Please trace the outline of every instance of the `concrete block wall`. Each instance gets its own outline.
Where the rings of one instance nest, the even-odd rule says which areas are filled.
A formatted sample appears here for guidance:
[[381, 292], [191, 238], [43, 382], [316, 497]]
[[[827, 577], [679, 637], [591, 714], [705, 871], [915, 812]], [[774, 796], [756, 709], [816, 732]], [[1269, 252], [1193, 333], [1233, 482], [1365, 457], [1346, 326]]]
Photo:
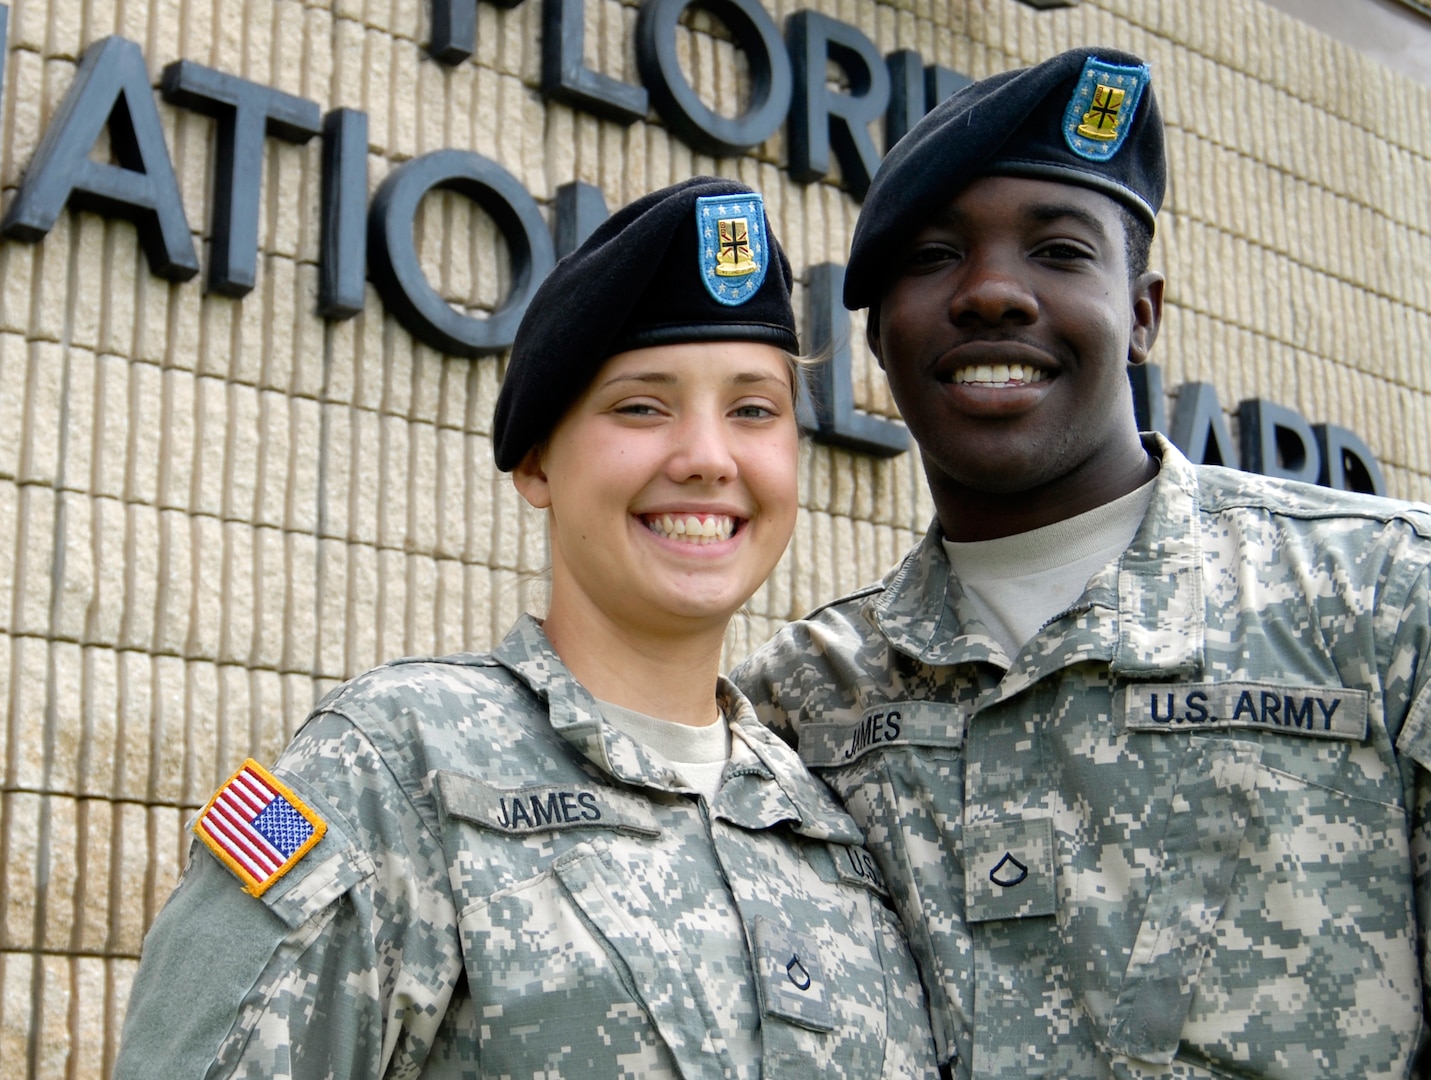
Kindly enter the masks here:
[[[412, 340], [369, 288], [364, 312], [344, 323], [317, 317], [321, 145], [266, 142], [257, 287], [240, 301], [151, 275], [132, 225], [68, 211], [40, 244], [0, 239], [0, 1066], [5, 1077], [99, 1078], [111, 1063], [144, 931], [182, 870], [190, 816], [245, 755], [271, 761], [317, 696], [343, 678], [394, 655], [486, 648], [540, 595], [545, 529], [491, 464], [490, 419], [503, 361], [453, 359]], [[1375, 450], [1394, 496], [1431, 500], [1431, 196], [1431, 93], [1254, 0], [1096, 0], [1045, 12], [1011, 0], [766, 0], [776, 24], [805, 7], [857, 26], [885, 52], [909, 48], [976, 78], [1082, 43], [1109, 42], [1150, 57], [1168, 124], [1172, 179], [1153, 258], [1168, 273], [1168, 313], [1156, 355], [1171, 395], [1183, 382], [1214, 382], [1225, 409], [1259, 395], [1356, 432]], [[480, 3], [476, 54], [452, 69], [429, 59], [426, 0], [157, 0], [141, 3], [12, 0], [0, 126], [0, 185], [8, 205], [89, 44], [112, 33], [140, 44], [155, 85], [165, 64], [185, 58], [318, 102], [368, 113], [370, 188], [405, 159], [443, 147], [477, 150], [513, 173], [549, 214], [556, 187], [576, 179], [600, 186], [610, 207], [698, 171], [730, 174], [761, 188], [800, 279], [815, 262], [843, 262], [858, 205], [831, 179], [801, 186], [787, 176], [783, 132], [739, 160], [697, 155], [652, 119], [624, 128], [541, 98], [538, 0], [507, 10]], [[814, 445], [805, 449], [803, 507], [791, 550], [730, 631], [730, 660], [759, 644], [780, 621], [881, 574], [921, 535], [932, 511], [915, 454], [882, 460]], [[459, 195], [429, 197], [417, 231], [424, 270], [449, 303], [480, 314], [505, 295], [507, 270], [493, 223]], [[160, 115], [201, 260], [208, 260], [214, 121], [159, 101]], [[716, 23], [695, 18], [683, 44], [687, 72], [711, 106], [738, 110], [744, 63]], [[587, 0], [587, 65], [635, 84], [635, 1]], [[855, 390], [863, 408], [894, 414], [855, 317]]]

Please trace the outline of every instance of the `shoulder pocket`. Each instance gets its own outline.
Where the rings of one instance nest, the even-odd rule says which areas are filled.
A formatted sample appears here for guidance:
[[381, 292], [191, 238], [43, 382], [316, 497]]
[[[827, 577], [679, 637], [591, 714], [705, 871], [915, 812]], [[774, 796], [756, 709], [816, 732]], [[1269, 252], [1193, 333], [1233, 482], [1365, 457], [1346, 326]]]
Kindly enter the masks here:
[[314, 792], [293, 776], [281, 779], [250, 759], [223, 785], [196, 818], [192, 829], [197, 841], [232, 873], [236, 887], [257, 898], [290, 928], [296, 928], [364, 878], [374, 873], [373, 861], [351, 840], [340, 817]]
[[323, 837], [298, 866], [260, 897], [270, 910], [292, 928], [299, 926], [364, 880], [376, 875], [376, 868], [369, 854], [353, 840], [344, 821], [330, 811], [324, 814], [328, 827]]

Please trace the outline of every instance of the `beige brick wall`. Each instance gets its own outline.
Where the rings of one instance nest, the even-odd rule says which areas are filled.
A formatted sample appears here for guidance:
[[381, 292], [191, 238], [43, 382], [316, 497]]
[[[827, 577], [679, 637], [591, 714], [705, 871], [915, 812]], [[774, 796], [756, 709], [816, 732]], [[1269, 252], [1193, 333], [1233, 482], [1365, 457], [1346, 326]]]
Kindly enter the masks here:
[[[491, 465], [490, 420], [501, 364], [450, 358], [412, 341], [370, 291], [363, 314], [336, 324], [316, 317], [320, 140], [301, 146], [267, 142], [257, 288], [237, 301], [152, 276], [130, 225], [68, 212], [40, 245], [0, 240], [0, 1063], [4, 1077], [98, 1078], [111, 1062], [143, 933], [184, 861], [186, 820], [246, 754], [271, 761], [317, 695], [342, 678], [393, 655], [489, 646], [533, 597], [546, 556], [543, 528]], [[1172, 182], [1153, 254], [1169, 276], [1167, 321], [1156, 355], [1170, 390], [1189, 380], [1214, 382], [1225, 409], [1258, 395], [1358, 433], [1378, 455], [1393, 495], [1431, 500], [1431, 196], [1431, 94], [1255, 0], [1096, 0], [1044, 13], [1010, 0], [767, 0], [775, 21], [807, 7], [859, 26], [885, 53], [904, 46], [977, 78], [1080, 43], [1109, 42], [1152, 58], [1169, 130]], [[843, 261], [857, 207], [833, 182], [798, 186], [783, 172], [783, 134], [738, 161], [696, 155], [653, 121], [624, 128], [541, 101], [538, 0], [508, 11], [480, 4], [477, 53], [453, 69], [426, 58], [427, 0], [13, 0], [0, 135], [0, 181], [8, 204], [89, 43], [115, 33], [141, 45], [152, 76], [182, 57], [369, 117], [371, 187], [400, 161], [444, 146], [478, 150], [508, 168], [548, 211], [557, 185], [578, 179], [600, 186], [610, 207], [699, 170], [731, 174], [762, 188], [799, 276], [817, 261]], [[804, 467], [803, 509], [791, 551], [730, 633], [732, 658], [759, 644], [779, 621], [882, 573], [922, 532], [931, 510], [915, 455], [883, 460], [811, 446]], [[453, 304], [480, 311], [506, 289], [492, 223], [459, 196], [429, 199], [419, 246], [430, 279]], [[204, 241], [209, 217], [213, 121], [160, 102], [188, 219]], [[633, 83], [635, 2], [588, 0], [587, 63]], [[700, 29], [689, 39], [688, 69], [711, 104], [737, 108], [741, 58], [730, 46]], [[857, 345], [855, 383], [866, 408], [893, 412], [877, 370]]]

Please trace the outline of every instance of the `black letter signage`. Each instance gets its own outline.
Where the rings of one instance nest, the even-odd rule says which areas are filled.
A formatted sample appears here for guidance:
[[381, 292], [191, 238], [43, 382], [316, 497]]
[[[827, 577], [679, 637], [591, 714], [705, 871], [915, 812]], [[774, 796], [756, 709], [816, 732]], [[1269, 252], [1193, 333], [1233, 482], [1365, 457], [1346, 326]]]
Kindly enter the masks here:
[[430, 11], [431, 18], [429, 52], [439, 62], [449, 65], [455, 65], [468, 58], [474, 50], [476, 38], [476, 0], [432, 0]]
[[813, 419], [808, 412], [800, 418], [817, 442], [879, 457], [892, 457], [908, 448], [908, 434], [903, 425], [857, 410], [854, 401], [849, 316], [841, 301], [845, 268], [840, 264], [822, 263], [811, 267], [807, 298], [807, 321], [811, 352], [829, 354], [817, 367], [804, 369], [806, 389], [813, 406]]
[[[777, 28], [758, 0], [649, 0], [642, 6], [637, 25], [637, 60], [643, 81], [658, 112], [678, 137], [700, 152], [719, 157], [739, 155], [775, 134], [789, 109], [792, 92], [792, 73], [789, 59]], [[747, 58], [751, 83], [749, 108], [740, 116], [729, 118], [708, 108], [690, 86], [680, 68], [676, 40], [680, 15], [695, 3], [723, 22]]]
[[558, 187], [555, 200], [555, 254], [558, 259], [575, 251], [609, 215], [604, 196], [599, 187], [583, 182], [575, 181]]
[[[839, 160], [846, 185], [856, 199], [862, 199], [882, 158], [869, 131], [869, 124], [884, 114], [890, 98], [890, 81], [886, 64], [871, 41], [855, 28], [815, 12], [803, 10], [791, 15], [786, 25], [795, 78], [793, 101], [788, 124], [790, 174], [799, 182], [810, 182], [828, 174], [831, 147]], [[827, 62], [835, 62], [849, 79], [851, 94], [835, 92], [827, 86]]]
[[542, 44], [542, 91], [549, 98], [623, 125], [645, 118], [649, 96], [644, 89], [626, 84], [586, 67], [583, 57], [584, 41], [584, 0], [544, 0]]
[[297, 145], [305, 143], [320, 131], [320, 110], [317, 103], [182, 59], [166, 66], [161, 87], [167, 100], [216, 118], [217, 126], [209, 280], [210, 290], [232, 296], [244, 296], [255, 284], [264, 136], [269, 133]]
[[1220, 465], [1232, 468], [1239, 468], [1239, 455], [1229, 433], [1215, 387], [1207, 383], [1185, 383], [1178, 391], [1175, 418], [1168, 437], [1195, 463]]
[[[456, 65], [471, 56], [476, 44], [477, 0], [432, 0], [430, 10], [431, 24], [430, 29], [429, 54], [436, 60], [449, 66]], [[488, 0], [495, 6], [509, 9], [518, 6], [523, 0]]]
[[905, 49], [889, 54], [885, 59], [891, 82], [890, 101], [886, 115], [886, 152], [934, 106], [964, 86], [970, 85], [971, 79], [951, 69], [937, 65], [924, 66], [920, 55], [916, 50]]
[[345, 319], [360, 312], [365, 301], [367, 182], [367, 115], [360, 111], [344, 108], [331, 111], [324, 117], [322, 184], [320, 217], [319, 313], [327, 319]]
[[1321, 454], [1321, 471], [1317, 481], [1322, 485], [1336, 489], [1364, 492], [1381, 496], [1386, 496], [1385, 479], [1374, 455], [1366, 443], [1349, 430], [1338, 426], [1323, 424], [1312, 424], [1312, 430]]
[[[510, 173], [476, 153], [447, 149], [424, 155], [395, 168], [378, 188], [369, 216], [370, 275], [386, 305], [409, 331], [425, 343], [448, 353], [472, 357], [499, 352], [509, 347], [532, 293], [554, 265], [552, 240], [534, 200]], [[429, 191], [441, 187], [465, 194], [485, 210], [505, 237], [511, 257], [510, 293], [490, 317], [477, 318], [455, 311], [433, 288], [424, 275], [415, 249], [414, 224], [419, 204]]]
[[[136, 44], [112, 35], [92, 44], [85, 52], [74, 80], [39, 145], [0, 230], [0, 234], [36, 243], [46, 236], [66, 204], [133, 221], [153, 273], [182, 282], [197, 273], [199, 266], [141, 51]], [[117, 165], [95, 162], [88, 155], [107, 124]]]
[[1261, 399], [1242, 401], [1239, 408], [1242, 468], [1264, 475], [1315, 484], [1321, 471], [1320, 451], [1310, 425], [1301, 415], [1286, 407]]

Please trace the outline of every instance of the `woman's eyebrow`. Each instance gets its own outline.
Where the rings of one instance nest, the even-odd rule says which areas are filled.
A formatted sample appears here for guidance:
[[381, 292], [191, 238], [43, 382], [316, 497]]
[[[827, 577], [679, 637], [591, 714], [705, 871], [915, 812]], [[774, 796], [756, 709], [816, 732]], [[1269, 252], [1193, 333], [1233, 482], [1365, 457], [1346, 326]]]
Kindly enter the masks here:
[[673, 385], [677, 380], [673, 373], [660, 371], [651, 371], [647, 372], [629, 372], [617, 374], [599, 384], [602, 389], [624, 382], [632, 382], [651, 385]]
[[[631, 372], [614, 375], [600, 384], [601, 389], [624, 383], [636, 383], [644, 385], [672, 385], [679, 381], [677, 376], [670, 372], [659, 371]], [[747, 385], [768, 382], [783, 382], [782, 377], [766, 372], [751, 371], [734, 373], [725, 381], [735, 385]]]
[[783, 383], [785, 378], [766, 372], [753, 371], [736, 373], [729, 378], [730, 384], [745, 385], [769, 382]]

